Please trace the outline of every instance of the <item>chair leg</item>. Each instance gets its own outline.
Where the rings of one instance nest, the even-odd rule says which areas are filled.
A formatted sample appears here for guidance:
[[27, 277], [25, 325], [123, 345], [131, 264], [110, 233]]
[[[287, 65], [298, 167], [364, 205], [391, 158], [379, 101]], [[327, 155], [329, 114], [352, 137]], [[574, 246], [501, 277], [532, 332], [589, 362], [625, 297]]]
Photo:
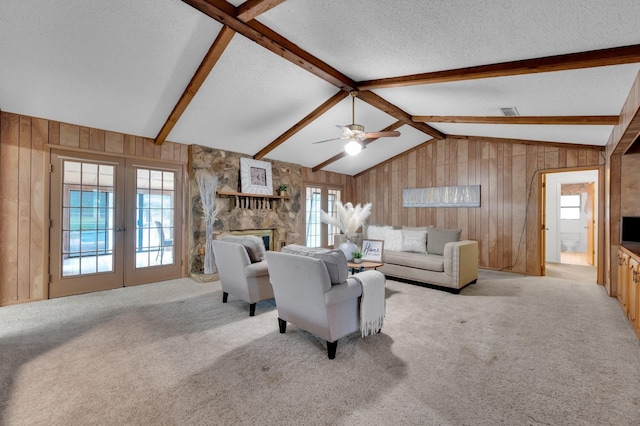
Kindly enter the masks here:
[[337, 340], [333, 342], [327, 342], [328, 358], [330, 359], [334, 359], [336, 354], [337, 346], [338, 341]]
[[256, 303], [252, 303], [251, 305], [250, 303], [250, 316], [254, 316], [255, 315]]
[[286, 331], [287, 322], [286, 321], [281, 319], [282, 318], [278, 318], [279, 328], [281, 334], [284, 334]]
[[227, 292], [223, 292], [223, 303], [227, 303], [228, 298], [228, 294]]

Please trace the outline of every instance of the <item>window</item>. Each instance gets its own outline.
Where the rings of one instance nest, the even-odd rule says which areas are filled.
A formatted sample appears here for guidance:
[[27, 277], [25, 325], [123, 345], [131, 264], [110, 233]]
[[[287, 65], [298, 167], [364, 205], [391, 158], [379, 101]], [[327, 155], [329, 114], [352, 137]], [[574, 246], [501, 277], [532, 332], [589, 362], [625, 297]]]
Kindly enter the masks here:
[[68, 215], [69, 219], [68, 248], [68, 257], [81, 256], [93, 256], [97, 254], [106, 254], [111, 248], [109, 227], [112, 221], [112, 208], [113, 204], [112, 193], [104, 191], [84, 191], [73, 189], [69, 191], [69, 202]]
[[174, 205], [175, 193], [174, 189], [175, 173], [171, 171], [156, 170], [143, 168], [138, 168], [136, 172], [137, 183], [136, 188], [137, 199], [136, 212], [137, 219], [136, 224], [137, 237], [136, 242], [136, 268], [143, 268], [158, 265], [174, 264], [173, 248], [174, 232]]
[[336, 215], [335, 209], [336, 201], [340, 200], [341, 193], [340, 189], [317, 186], [306, 186], [306, 223], [306, 246], [311, 247], [324, 247], [333, 246], [334, 242], [334, 236], [341, 232], [335, 227], [322, 223], [320, 219], [320, 209], [331, 215]]
[[113, 251], [114, 213], [114, 185], [115, 167], [111, 165], [99, 164], [87, 162], [66, 160], [62, 163], [63, 177], [62, 188], [64, 196], [62, 202], [62, 231], [61, 250], [62, 276], [68, 277], [114, 271], [112, 255]]
[[561, 200], [560, 219], [576, 220], [580, 219], [581, 195], [562, 195]]

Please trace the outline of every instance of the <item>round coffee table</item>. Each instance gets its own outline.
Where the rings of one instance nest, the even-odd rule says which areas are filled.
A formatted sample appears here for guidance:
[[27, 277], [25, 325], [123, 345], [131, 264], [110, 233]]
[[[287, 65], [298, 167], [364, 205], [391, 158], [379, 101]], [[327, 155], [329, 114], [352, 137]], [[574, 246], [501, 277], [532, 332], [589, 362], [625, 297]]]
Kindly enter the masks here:
[[350, 267], [353, 275], [357, 272], [361, 272], [365, 270], [366, 269], [374, 269], [374, 270], [384, 265], [384, 263], [380, 262], [363, 261], [360, 263], [356, 263], [352, 261], [347, 262], [348, 269]]

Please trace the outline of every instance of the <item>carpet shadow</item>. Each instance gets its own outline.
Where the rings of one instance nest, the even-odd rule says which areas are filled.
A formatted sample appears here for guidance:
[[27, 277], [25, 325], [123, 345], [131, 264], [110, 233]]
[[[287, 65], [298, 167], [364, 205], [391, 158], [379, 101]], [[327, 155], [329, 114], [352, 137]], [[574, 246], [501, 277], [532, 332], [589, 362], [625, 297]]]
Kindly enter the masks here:
[[460, 291], [459, 296], [490, 297], [517, 297], [523, 293], [519, 285], [505, 285], [499, 282], [500, 281], [484, 280], [478, 279], [477, 283], [467, 286]]
[[[188, 399], [192, 409], [187, 413], [181, 413], [181, 420], [190, 423], [196, 423], [216, 412], [218, 424], [295, 424], [290, 419], [305, 419], [305, 424], [338, 424], [341, 418], [378, 401], [380, 397], [387, 394], [407, 377], [407, 364], [392, 352], [393, 338], [383, 333], [361, 339], [359, 331], [339, 340], [336, 359], [328, 360], [326, 350], [326, 342], [291, 324], [287, 333], [272, 332], [225, 353], [212, 363], [181, 383], [165, 395], [168, 401], [177, 397]], [[260, 418], [246, 418], [244, 413], [256, 413], [256, 404], [262, 406]]]
[[[21, 367], [51, 351], [59, 350], [65, 355], [72, 356], [63, 349], [68, 344], [95, 334], [105, 333], [105, 330], [132, 330], [127, 333], [107, 332], [113, 346], [139, 345], [142, 336], [142, 343], [150, 344], [178, 336], [185, 336], [211, 331], [229, 324], [246, 320], [261, 321], [260, 316], [275, 310], [275, 303], [273, 299], [257, 303], [255, 317], [249, 317], [249, 308], [248, 303], [230, 300], [228, 304], [222, 304], [222, 290], [215, 290], [208, 293], [164, 303], [151, 302], [147, 305], [142, 304], [123, 307], [113, 307], [77, 315], [62, 321], [55, 321], [56, 311], [47, 312], [47, 307], [51, 305], [50, 301], [34, 302], [30, 307], [40, 304], [42, 308], [42, 317], [34, 320], [35, 327], [15, 334], [0, 335], [0, 424], [3, 424], [4, 414], [11, 397], [15, 375], [19, 374]], [[71, 296], [62, 302], [68, 305], [67, 309], [72, 311], [75, 303], [83, 303], [84, 297], [80, 296]], [[273, 326], [277, 330], [277, 322]]]
[[[522, 293], [522, 289], [520, 284], [513, 284], [513, 280], [527, 280], [529, 276], [509, 272], [483, 269], [479, 269], [477, 282], [466, 286], [460, 291], [459, 295], [464, 296], [478, 296], [501, 297], [519, 297]], [[501, 281], [509, 281], [509, 284], [504, 283]]]
[[390, 289], [389, 287], [385, 287], [385, 299], [388, 299], [395, 295], [395, 294], [400, 293], [399, 291]]

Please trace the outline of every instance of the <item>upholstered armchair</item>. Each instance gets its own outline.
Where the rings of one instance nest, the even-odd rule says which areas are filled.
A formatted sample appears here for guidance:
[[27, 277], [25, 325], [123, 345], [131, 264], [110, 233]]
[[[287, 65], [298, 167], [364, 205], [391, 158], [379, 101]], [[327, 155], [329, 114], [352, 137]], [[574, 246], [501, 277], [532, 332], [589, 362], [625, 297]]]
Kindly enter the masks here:
[[239, 238], [225, 237], [222, 239], [213, 241], [214, 256], [223, 291], [223, 303], [227, 303], [229, 293], [230, 294], [250, 304], [250, 316], [254, 316], [257, 302], [273, 298], [274, 294], [270, 281], [267, 263], [263, 258], [264, 254], [264, 245], [257, 247], [262, 242], [261, 238], [259, 243], [246, 237]]
[[[290, 246], [285, 246], [282, 252], [267, 252], [267, 261], [277, 307], [280, 333], [285, 333], [287, 324], [289, 322], [327, 341], [328, 359], [335, 359], [338, 340], [358, 330], [360, 323], [360, 298], [363, 292], [362, 281], [355, 277], [349, 277], [344, 256], [340, 251], [326, 251], [315, 258], [307, 253], [298, 254], [286, 253]], [[382, 316], [384, 316], [384, 276], [376, 271], [365, 271], [366, 276], [378, 280], [383, 292], [376, 295], [382, 304]], [[381, 326], [381, 318], [379, 324], [371, 334], [377, 332]]]

